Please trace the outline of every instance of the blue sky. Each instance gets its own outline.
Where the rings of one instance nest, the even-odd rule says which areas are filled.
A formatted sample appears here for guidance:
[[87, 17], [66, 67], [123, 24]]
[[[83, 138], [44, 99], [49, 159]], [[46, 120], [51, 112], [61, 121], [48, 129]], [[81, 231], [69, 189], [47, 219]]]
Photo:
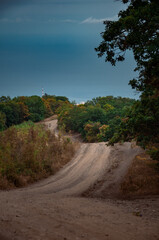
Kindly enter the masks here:
[[66, 96], [71, 100], [75, 100], [78, 102], [85, 101], [94, 97], [111, 95], [136, 98], [138, 96], [127, 83], [136, 75], [133, 71], [135, 64], [132, 54], [129, 51], [125, 63], [119, 63], [116, 67], [112, 67], [110, 63], [105, 63], [104, 58], [98, 59], [97, 54], [93, 49], [98, 46], [101, 41], [100, 33], [104, 30], [103, 20], [108, 19], [115, 20], [119, 11], [125, 7], [120, 1], [106, 0], [24, 0], [0, 0], [0, 95], [10, 95], [11, 97], [23, 95], [41, 95], [42, 87], [47, 94], [62, 95]]

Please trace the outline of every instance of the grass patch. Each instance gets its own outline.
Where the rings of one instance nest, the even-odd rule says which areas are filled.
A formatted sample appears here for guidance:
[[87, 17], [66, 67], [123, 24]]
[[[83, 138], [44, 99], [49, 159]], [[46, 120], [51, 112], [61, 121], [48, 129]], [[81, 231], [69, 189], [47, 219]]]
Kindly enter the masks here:
[[60, 137], [58, 138], [48, 130], [46, 131], [43, 125], [36, 125], [32, 122], [28, 122], [10, 128], [5, 131], [0, 133], [0, 189], [8, 189], [25, 186], [29, 183], [31, 183], [55, 173], [72, 158], [75, 152], [75, 144], [67, 140]]
[[123, 181], [121, 185], [121, 192], [123, 196], [127, 196], [131, 197], [136, 196], [151, 195], [155, 195], [159, 194], [159, 172], [157, 168], [157, 163], [159, 162], [150, 159], [150, 158], [147, 154], [143, 153], [135, 157], [131, 166], [128, 171], [128, 172]]

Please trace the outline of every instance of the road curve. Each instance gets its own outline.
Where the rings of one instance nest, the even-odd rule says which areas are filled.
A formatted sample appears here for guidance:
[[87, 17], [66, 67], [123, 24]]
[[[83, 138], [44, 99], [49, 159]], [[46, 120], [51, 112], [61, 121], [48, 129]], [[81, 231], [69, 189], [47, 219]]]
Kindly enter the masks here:
[[[88, 190], [93, 188], [93, 195], [98, 196], [103, 192], [103, 186], [104, 190], [112, 193], [112, 189], [116, 192], [119, 185], [121, 181], [131, 162], [136, 155], [142, 151], [142, 149], [136, 146], [133, 148], [131, 143], [118, 144], [113, 147], [108, 146], [104, 143], [81, 143], [79, 149], [76, 154], [74, 158], [55, 175], [48, 178], [32, 185], [22, 191], [34, 192], [38, 193], [62, 195], [80, 195], [84, 193]], [[47, 119], [44, 123], [51, 131], [57, 134], [57, 119]], [[101, 179], [105, 179], [102, 185], [98, 186], [98, 189], [93, 187], [95, 183], [103, 180]], [[110, 190], [110, 186], [112, 186]], [[91, 194], [92, 196], [92, 189]]]
[[[132, 161], [135, 155], [143, 151], [137, 146], [132, 147], [131, 143], [118, 144], [113, 147], [109, 147], [104, 143], [96, 143], [90, 144], [82, 143], [74, 158], [55, 175], [25, 188], [8, 191], [0, 191], [0, 240], [80, 240], [151, 240], [157, 240], [159, 235], [158, 227], [159, 221], [159, 214], [157, 214], [158, 199], [142, 200], [141, 203], [137, 201], [134, 205], [130, 202], [106, 199], [101, 201], [100, 198], [81, 198], [80, 195], [100, 197], [104, 192], [104, 196], [116, 193], [120, 182]], [[140, 212], [143, 208], [149, 209], [147, 217], [137, 217], [132, 214], [137, 208]], [[45, 123], [51, 130], [57, 133], [57, 121], [50, 119]], [[156, 210], [151, 214], [154, 206]], [[154, 217], [156, 212], [156, 219]]]
[[110, 165], [108, 157], [110, 153], [110, 147], [107, 147], [105, 143], [95, 143], [91, 144], [82, 144], [76, 155], [70, 163], [69, 163], [63, 168], [54, 176], [35, 184], [28, 188], [28, 191], [40, 192], [47, 193], [47, 194], [52, 193], [68, 195], [78, 195], [85, 191], [93, 184], [97, 181], [100, 176], [104, 174], [105, 170]]
[[[25, 192], [44, 194], [54, 194], [57, 196], [63, 195], [68, 196], [77, 196], [81, 195], [91, 189], [91, 196], [100, 196], [103, 192], [107, 192], [109, 196], [113, 194], [118, 192], [118, 188], [123, 177], [135, 155], [141, 151], [139, 147], [132, 148], [130, 143], [125, 143], [122, 145], [116, 145], [116, 147], [110, 147], [106, 146], [106, 143], [82, 143], [80, 148], [76, 154], [74, 158], [55, 175], [48, 178], [32, 185], [27, 188], [19, 190]], [[102, 180], [102, 185], [96, 185], [96, 189], [94, 186], [95, 183], [101, 182]]]

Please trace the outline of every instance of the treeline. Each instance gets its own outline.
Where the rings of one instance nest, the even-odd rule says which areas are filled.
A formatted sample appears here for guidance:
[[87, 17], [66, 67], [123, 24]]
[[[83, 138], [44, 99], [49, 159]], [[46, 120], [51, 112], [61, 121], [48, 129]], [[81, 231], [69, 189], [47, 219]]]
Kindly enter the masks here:
[[24, 96], [16, 97], [12, 99], [8, 96], [4, 96], [0, 97], [0, 131], [1, 131], [13, 125], [16, 125], [21, 123], [25, 121], [31, 120], [33, 122], [37, 122], [56, 113], [61, 106], [69, 104], [69, 102], [68, 98], [62, 96], [58, 96], [50, 95], [45, 94], [42, 98], [38, 96], [30, 96], [28, 97]]
[[45, 94], [42, 98], [38, 96], [32, 96], [28, 97], [24, 96], [16, 97], [12, 99], [9, 97], [4, 96], [0, 97], [0, 130], [3, 130], [11, 126], [19, 124], [25, 121], [39, 122], [45, 118], [50, 116], [54, 114], [58, 114], [58, 120], [59, 128], [68, 132], [70, 131], [82, 133], [81, 134], [84, 140], [88, 142], [101, 141], [107, 141], [113, 136], [121, 122], [124, 121], [124, 118], [135, 102], [135, 100], [127, 98], [118, 97], [116, 98], [112, 96], [94, 98], [90, 101], [88, 101], [84, 104], [77, 105], [74, 103], [70, 103], [67, 97], [50, 95]]
[[159, 96], [149, 98], [146, 96], [142, 95], [141, 99], [137, 100], [126, 98], [109, 96], [105, 97], [98, 97], [86, 102], [85, 104], [77, 105], [68, 104], [61, 107], [58, 113], [58, 120], [59, 128], [67, 132], [71, 131], [80, 133], [82, 136], [84, 141], [89, 142], [99, 142], [103, 141], [107, 142], [111, 145], [118, 142], [132, 141], [136, 141], [137, 144], [148, 150], [148, 152], [153, 159], [159, 160]]
[[107, 141], [113, 137], [118, 127], [122, 121], [125, 121], [126, 114], [130, 109], [135, 102], [135, 100], [133, 99], [118, 97], [116, 98], [112, 96], [108, 96], [106, 97], [98, 97], [86, 102], [85, 104], [77, 105], [65, 105], [61, 110], [58, 115], [58, 121], [59, 127], [67, 132], [71, 131], [80, 133], [86, 142]]

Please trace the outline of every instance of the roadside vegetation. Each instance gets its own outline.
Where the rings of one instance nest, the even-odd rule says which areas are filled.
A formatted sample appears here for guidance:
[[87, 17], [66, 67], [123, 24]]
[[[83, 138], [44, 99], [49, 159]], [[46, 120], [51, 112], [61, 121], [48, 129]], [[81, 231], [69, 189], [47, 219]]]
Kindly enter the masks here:
[[53, 174], [69, 161], [73, 156], [75, 152], [75, 144], [71, 143], [68, 139], [58, 138], [53, 134], [45, 129], [43, 125], [37, 124], [36, 126], [33, 122], [29, 121], [19, 125], [13, 126], [4, 131], [0, 132], [0, 189], [10, 189], [16, 187], [26, 186], [28, 183], [32, 183], [40, 179], [47, 177], [52, 174]]
[[105, 97], [98, 97], [86, 102], [85, 104], [77, 105], [65, 105], [61, 110], [58, 115], [58, 120], [59, 128], [67, 132], [71, 131], [80, 133], [82, 136], [84, 141], [89, 142], [97, 142], [108, 141], [115, 133], [118, 126], [123, 120], [126, 114], [135, 102], [135, 100], [127, 98], [118, 97], [116, 98], [112, 96]]
[[25, 121], [31, 120], [33, 122], [38, 122], [42, 120], [47, 117], [51, 116], [56, 113], [57, 109], [66, 104], [70, 104], [68, 98], [61, 96], [56, 96], [52, 95], [52, 96], [45, 94], [42, 98], [38, 96], [32, 96], [28, 97], [24, 96], [16, 97], [12, 99], [8, 96], [1, 96], [0, 99], [0, 131], [4, 130], [11, 126], [19, 124]]
[[157, 161], [152, 161], [152, 159], [147, 154], [143, 153], [144, 154], [137, 155], [133, 161], [133, 162], [128, 171], [121, 184], [120, 192], [122, 197], [124, 197], [128, 198], [141, 196], [148, 195], [158, 195], [159, 193], [159, 178]]

